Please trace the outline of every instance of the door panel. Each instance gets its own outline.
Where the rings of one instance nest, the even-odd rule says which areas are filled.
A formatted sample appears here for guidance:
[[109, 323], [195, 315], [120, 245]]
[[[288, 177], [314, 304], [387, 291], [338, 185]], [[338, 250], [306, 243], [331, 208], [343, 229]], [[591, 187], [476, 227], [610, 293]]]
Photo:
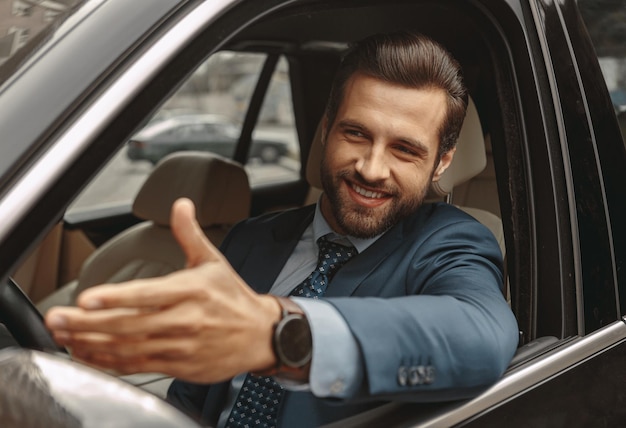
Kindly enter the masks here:
[[623, 426], [626, 422], [626, 396], [624, 384], [626, 377], [626, 342], [623, 338], [615, 344], [606, 343], [606, 348], [596, 353], [585, 361], [580, 363], [533, 388], [527, 390], [520, 395], [491, 410], [487, 414], [460, 425], [464, 427], [483, 427], [487, 426], [548, 428], [563, 427], [614, 427]]

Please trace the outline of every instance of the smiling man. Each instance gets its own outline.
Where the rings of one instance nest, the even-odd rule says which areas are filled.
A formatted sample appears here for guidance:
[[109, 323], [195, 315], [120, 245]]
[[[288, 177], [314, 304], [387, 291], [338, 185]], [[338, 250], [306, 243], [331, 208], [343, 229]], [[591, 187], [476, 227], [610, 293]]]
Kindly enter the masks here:
[[430, 182], [438, 180], [451, 162], [468, 100], [457, 63], [442, 47], [422, 35], [399, 33], [371, 37], [357, 44], [343, 61], [333, 87], [324, 120], [323, 155], [321, 171], [324, 192], [315, 206], [250, 219], [234, 227], [219, 251], [208, 242], [195, 221], [194, 209], [188, 200], [179, 200], [172, 209], [172, 228], [187, 257], [189, 268], [165, 277], [91, 288], [79, 296], [77, 308], [53, 308], [45, 319], [60, 344], [72, 346], [74, 356], [89, 363], [123, 372], [163, 372], [177, 377], [167, 396], [172, 403], [205, 423], [217, 426], [319, 426], [395, 399], [423, 401], [448, 400], [470, 397], [499, 379], [517, 347], [517, 324], [501, 293], [502, 275], [500, 248], [489, 231], [474, 219], [446, 204], [423, 204]]
[[357, 72], [347, 81], [343, 101], [327, 134], [321, 169], [321, 175], [325, 193], [322, 199], [322, 213], [335, 232], [360, 238], [374, 238], [416, 211], [422, 203], [432, 180], [438, 180], [453, 159], [454, 147], [439, 157], [439, 128], [432, 124], [442, 124], [446, 116], [446, 92], [439, 88], [414, 89], [396, 85]]

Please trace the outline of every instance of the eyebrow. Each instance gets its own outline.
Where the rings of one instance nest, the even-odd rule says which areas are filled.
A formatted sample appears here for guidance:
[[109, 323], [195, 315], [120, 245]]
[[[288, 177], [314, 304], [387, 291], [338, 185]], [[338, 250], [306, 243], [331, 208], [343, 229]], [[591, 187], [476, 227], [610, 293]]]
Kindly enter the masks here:
[[[416, 150], [426, 156], [429, 152], [429, 147], [419, 140], [409, 137], [395, 137], [395, 140], [404, 144], [410, 145]], [[370, 134], [371, 133], [367, 127], [360, 122], [347, 119], [343, 119], [336, 124], [341, 129], [352, 128], [357, 129], [362, 132]]]
[[355, 128], [360, 130], [363, 131], [369, 132], [369, 131], [366, 126], [362, 124], [359, 122], [351, 120], [344, 119], [337, 123], [338, 127], [343, 129], [348, 128]]

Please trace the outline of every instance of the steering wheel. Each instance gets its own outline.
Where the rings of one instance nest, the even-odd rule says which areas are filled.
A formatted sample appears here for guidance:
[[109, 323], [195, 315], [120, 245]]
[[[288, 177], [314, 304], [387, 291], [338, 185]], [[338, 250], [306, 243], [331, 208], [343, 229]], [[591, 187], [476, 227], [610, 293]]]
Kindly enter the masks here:
[[[13, 348], [0, 350], [0, 386], [12, 382], [13, 388], [0, 388], [0, 426], [39, 426], [43, 420], [47, 426], [96, 428], [105, 425], [123, 428], [145, 427], [164, 428], [201, 428], [196, 423], [161, 399], [122, 380], [72, 361], [58, 354], [67, 352], [56, 344], [45, 326], [42, 316], [30, 300], [12, 279], [8, 278], [6, 282], [0, 282], [0, 319], [21, 346], [32, 350]], [[54, 351], [56, 355], [39, 351]]]
[[45, 351], [59, 352], [66, 353], [65, 349], [58, 346], [54, 341], [50, 333], [46, 327], [42, 316], [31, 301], [12, 279], [9, 277], [3, 285], [0, 281], [0, 323], [4, 324], [17, 342], [22, 347]]

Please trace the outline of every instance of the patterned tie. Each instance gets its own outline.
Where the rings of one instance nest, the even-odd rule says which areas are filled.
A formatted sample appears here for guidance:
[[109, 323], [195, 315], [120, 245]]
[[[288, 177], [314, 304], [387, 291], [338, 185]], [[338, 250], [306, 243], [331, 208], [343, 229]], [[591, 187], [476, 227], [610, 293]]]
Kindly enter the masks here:
[[[226, 423], [226, 428], [241, 427], [257, 427], [272, 428], [276, 426], [278, 413], [284, 392], [283, 387], [270, 377], [256, 376], [248, 374], [240, 391], [232, 411]], [[292, 290], [291, 296], [312, 298], [316, 299], [324, 295], [328, 285], [335, 273], [352, 257], [357, 253], [356, 249], [329, 241], [326, 235], [319, 238], [317, 242], [319, 249], [317, 267], [304, 281]]]

